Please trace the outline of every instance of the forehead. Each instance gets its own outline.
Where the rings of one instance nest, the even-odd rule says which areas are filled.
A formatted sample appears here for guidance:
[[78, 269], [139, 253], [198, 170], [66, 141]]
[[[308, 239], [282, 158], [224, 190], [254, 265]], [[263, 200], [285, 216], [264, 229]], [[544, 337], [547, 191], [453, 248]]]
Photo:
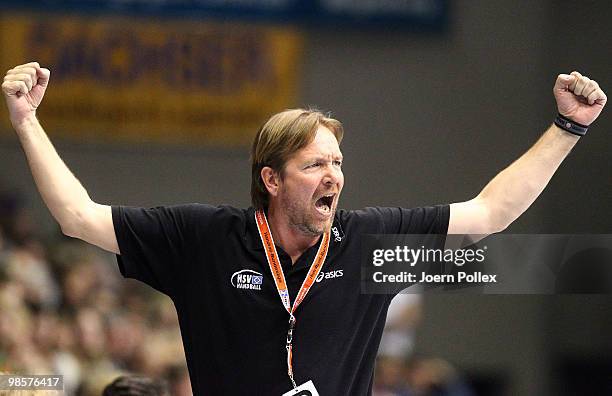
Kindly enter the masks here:
[[338, 142], [334, 134], [327, 127], [320, 125], [312, 142], [297, 152], [295, 156], [301, 158], [314, 156], [319, 157], [337, 157], [342, 155], [339, 146]]

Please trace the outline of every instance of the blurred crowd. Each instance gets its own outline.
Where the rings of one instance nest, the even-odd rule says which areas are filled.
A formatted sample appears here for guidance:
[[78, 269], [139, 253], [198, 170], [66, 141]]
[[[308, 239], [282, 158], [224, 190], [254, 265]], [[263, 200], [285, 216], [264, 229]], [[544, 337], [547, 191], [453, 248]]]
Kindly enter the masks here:
[[[191, 391], [176, 313], [170, 299], [137, 281], [122, 279], [113, 256], [80, 241], [62, 236], [61, 231], [44, 235], [18, 195], [0, 191], [0, 373], [37, 374], [60, 374], [64, 376], [64, 395], [101, 396], [106, 387], [122, 375], [141, 375], [164, 382], [172, 396], [191, 396]], [[441, 359], [414, 355], [414, 338], [421, 317], [422, 297], [418, 294], [400, 294], [394, 299], [389, 311], [385, 332], [380, 348], [375, 377], [374, 396], [469, 396], [473, 395], [451, 364]], [[8, 394], [57, 394], [52, 391]]]
[[458, 370], [450, 362], [438, 357], [426, 356], [416, 352], [415, 344], [418, 328], [422, 319], [423, 297], [417, 285], [413, 285], [410, 289], [396, 296], [392, 301], [388, 311], [384, 334], [380, 345], [376, 365], [373, 396], [474, 396], [475, 394]]
[[191, 395], [184, 354], [175, 310], [170, 299], [137, 282], [122, 279], [113, 256], [79, 241], [64, 237], [59, 231], [53, 235], [41, 236], [37, 225], [17, 195], [0, 192], [0, 372], [26, 374], [63, 374], [66, 395], [100, 396], [105, 386], [121, 374], [136, 373], [167, 381], [172, 395], [183, 396]]

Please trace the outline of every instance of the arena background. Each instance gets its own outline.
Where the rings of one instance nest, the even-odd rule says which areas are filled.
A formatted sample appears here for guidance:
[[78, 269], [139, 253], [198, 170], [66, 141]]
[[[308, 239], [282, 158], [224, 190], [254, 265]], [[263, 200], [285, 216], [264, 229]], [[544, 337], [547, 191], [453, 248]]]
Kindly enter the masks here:
[[[557, 74], [578, 70], [599, 82], [609, 96], [612, 88], [609, 22], [612, 18], [612, 3], [605, 1], [460, 1], [447, 4], [448, 19], [440, 29], [417, 31], [409, 29], [360, 28], [342, 24], [299, 24], [304, 40], [297, 79], [298, 87], [291, 105], [312, 105], [331, 112], [344, 123], [345, 187], [341, 204], [345, 209], [376, 205], [409, 207], [466, 200], [474, 196], [488, 180], [530, 146], [551, 122], [556, 110], [551, 88]], [[612, 300], [609, 295], [555, 296], [480, 296], [436, 295], [424, 299], [424, 320], [418, 332], [416, 351], [446, 358], [474, 379], [497, 386], [508, 395], [564, 395], [575, 389], [609, 382], [612, 369]], [[250, 177], [248, 143], [228, 146], [207, 144], [101, 143], [75, 138], [56, 138], [48, 131], [60, 154], [96, 202], [145, 206], [190, 202], [249, 206]], [[612, 183], [610, 162], [612, 118], [608, 107], [562, 165], [541, 197], [506, 233], [610, 233]], [[16, 137], [9, 132], [0, 135], [0, 189], [20, 192], [42, 234], [57, 230], [37, 193]]]

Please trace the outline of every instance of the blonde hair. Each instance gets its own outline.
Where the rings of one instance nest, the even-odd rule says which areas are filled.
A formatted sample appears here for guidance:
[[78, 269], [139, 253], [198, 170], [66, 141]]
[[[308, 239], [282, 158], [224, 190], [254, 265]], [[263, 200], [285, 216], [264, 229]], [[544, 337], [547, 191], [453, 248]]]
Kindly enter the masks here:
[[343, 136], [343, 128], [340, 122], [327, 116], [317, 109], [289, 109], [274, 115], [260, 128], [252, 144], [251, 157], [252, 176], [251, 187], [251, 196], [252, 204], [255, 209], [265, 209], [269, 204], [268, 192], [261, 176], [261, 170], [267, 166], [276, 171], [282, 177], [287, 162], [292, 155], [312, 142], [320, 125], [327, 127], [335, 136], [339, 145]]

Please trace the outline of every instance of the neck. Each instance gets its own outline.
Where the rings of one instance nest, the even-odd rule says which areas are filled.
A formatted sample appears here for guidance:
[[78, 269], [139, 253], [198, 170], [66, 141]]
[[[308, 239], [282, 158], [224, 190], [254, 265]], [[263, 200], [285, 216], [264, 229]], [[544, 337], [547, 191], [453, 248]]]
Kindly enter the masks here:
[[293, 265], [301, 255], [309, 248], [315, 245], [322, 235], [317, 235], [307, 234], [290, 224], [287, 216], [282, 214], [279, 210], [272, 205], [269, 206], [267, 218], [275, 244], [283, 249], [291, 258]]

